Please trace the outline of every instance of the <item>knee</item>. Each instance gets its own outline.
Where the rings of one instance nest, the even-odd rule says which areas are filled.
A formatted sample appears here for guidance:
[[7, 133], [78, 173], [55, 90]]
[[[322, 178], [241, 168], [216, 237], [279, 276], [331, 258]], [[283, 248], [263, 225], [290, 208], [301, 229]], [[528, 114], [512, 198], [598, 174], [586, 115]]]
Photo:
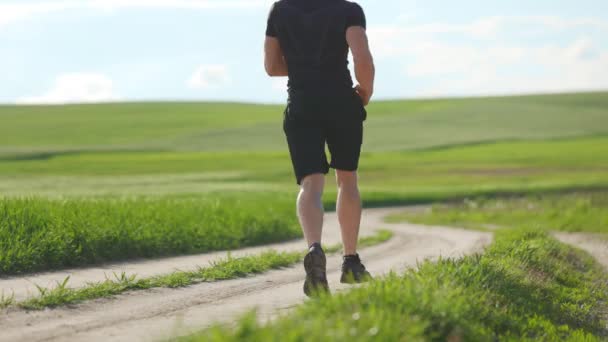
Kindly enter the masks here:
[[312, 174], [314, 175], [309, 175], [303, 178], [301, 182], [301, 191], [308, 193], [315, 194], [320, 197], [322, 195], [324, 186], [325, 178], [324, 174]]
[[340, 190], [358, 190], [358, 176], [356, 171], [346, 171], [336, 170], [336, 177], [337, 185]]

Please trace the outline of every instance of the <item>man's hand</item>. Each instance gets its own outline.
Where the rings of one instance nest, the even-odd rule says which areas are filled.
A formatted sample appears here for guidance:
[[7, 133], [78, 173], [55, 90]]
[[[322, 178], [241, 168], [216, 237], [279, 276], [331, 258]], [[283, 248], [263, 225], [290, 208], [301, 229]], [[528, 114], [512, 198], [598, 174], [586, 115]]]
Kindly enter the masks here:
[[359, 85], [358, 84], [355, 88], [355, 90], [360, 97], [364, 106], [367, 106], [370, 102], [371, 98], [373, 94], [373, 90], [367, 90], [363, 88]]

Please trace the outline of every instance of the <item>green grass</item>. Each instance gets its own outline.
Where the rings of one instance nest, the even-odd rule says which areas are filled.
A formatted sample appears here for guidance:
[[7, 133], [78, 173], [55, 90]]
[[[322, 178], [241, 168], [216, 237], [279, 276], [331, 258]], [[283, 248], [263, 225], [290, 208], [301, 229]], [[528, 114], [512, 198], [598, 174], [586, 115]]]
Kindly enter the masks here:
[[181, 341], [323, 341], [493, 341], [497, 340], [516, 341], [527, 340], [562, 341], [599, 341], [608, 338], [605, 318], [608, 298], [608, 277], [589, 255], [557, 242], [545, 232], [524, 230], [504, 230], [497, 233], [495, 242], [484, 254], [465, 257], [459, 260], [443, 259], [436, 263], [426, 262], [402, 275], [393, 274], [363, 287], [344, 293], [305, 303], [289, 313], [266, 325], [258, 323], [255, 312], [245, 316], [234, 326], [217, 326], [195, 335], [176, 340]]
[[50, 200], [41, 198], [23, 199], [0, 199], [0, 274], [4, 275], [88, 265], [137, 258], [146, 258], [199, 253], [272, 243], [296, 238], [302, 235], [295, 216], [292, 200], [273, 194], [257, 194], [251, 197], [241, 193], [239, 196], [216, 195], [212, 198], [145, 198], [123, 199], [80, 199]]
[[[193, 152], [194, 153], [104, 153], [59, 156], [46, 160], [0, 162], [0, 192], [5, 196], [0, 205], [0, 240], [0, 273], [7, 274], [76, 266], [140, 257], [152, 257], [204, 252], [283, 240], [299, 236], [293, 206], [296, 190], [288, 156], [277, 153], [242, 154]], [[567, 140], [524, 142], [507, 142], [418, 151], [366, 153], [361, 162], [360, 178], [363, 201], [366, 206], [392, 205], [398, 203], [427, 203], [465, 197], [554, 192], [581, 189], [608, 189], [608, 138], [597, 137]], [[336, 187], [329, 182], [325, 198], [326, 209], [332, 210], [335, 203]], [[36, 200], [19, 199], [27, 195], [38, 196]], [[134, 195], [145, 196], [137, 200], [128, 199]]]
[[[239, 278], [261, 273], [271, 270], [290, 266], [303, 260], [305, 252], [278, 252], [271, 250], [256, 255], [234, 258], [229, 255], [226, 259], [214, 261], [207, 267], [200, 267], [193, 271], [180, 271], [154, 277], [138, 279], [136, 275], [128, 275], [124, 273], [118, 275], [114, 274], [114, 279], [109, 278], [102, 282], [92, 283], [80, 288], [69, 288], [69, 277], [52, 288], [44, 288], [37, 285], [38, 295], [20, 302], [15, 302], [14, 297], [3, 294], [0, 297], [0, 308], [17, 307], [28, 310], [38, 310], [46, 308], [73, 304], [89, 300], [114, 296], [129, 291], [142, 290], [154, 288], [175, 288], [188, 286], [204, 282], [208, 282]], [[391, 231], [385, 230], [379, 230], [373, 235], [361, 238], [358, 245], [360, 249], [378, 244], [388, 241], [393, 235]], [[326, 253], [331, 254], [341, 251], [342, 245], [326, 247]]]
[[[0, 106], [0, 151], [6, 156], [44, 157], [58, 153], [105, 150], [202, 151], [286, 151], [281, 124], [283, 105], [258, 105], [227, 103], [129, 103], [125, 104], [109, 104], [54, 106]], [[608, 133], [608, 93], [591, 93], [485, 98], [396, 101], [382, 101], [373, 103], [369, 108], [369, 120], [366, 125], [365, 143], [367, 151], [390, 151], [514, 139], [544, 139]]]
[[[398, 201], [433, 200], [476, 194], [491, 194], [509, 192], [527, 192], [579, 188], [608, 187], [608, 136], [565, 140], [506, 142], [419, 151], [364, 153], [360, 165], [360, 179], [364, 200], [368, 202], [393, 198]], [[213, 192], [261, 192], [270, 191], [293, 193], [296, 189], [289, 158], [286, 153], [262, 153], [151, 152], [129, 153], [68, 154], [43, 160], [15, 161], [0, 161], [0, 193], [7, 197], [29, 195], [58, 197], [65, 196], [83, 196], [205, 194]], [[335, 193], [335, 187], [328, 181], [328, 204]]]
[[0, 309], [3, 309], [14, 305], [15, 301], [15, 297], [14, 294], [8, 295], [3, 291], [0, 294]]
[[[297, 190], [281, 127], [282, 106], [273, 106], [224, 103], [132, 103], [115, 104], [54, 106], [0, 106], [0, 199], [0, 241], [0, 274], [6, 274], [75, 266], [140, 257], [152, 257], [204, 252], [283, 240], [297, 236], [293, 202]], [[608, 189], [608, 93], [588, 93], [514, 97], [376, 102], [369, 110], [360, 174], [362, 197], [366, 206], [432, 202], [471, 196], [555, 192], [577, 189]], [[336, 187], [329, 181], [324, 201], [329, 211], [335, 206]]]
[[[281, 241], [300, 236], [292, 204], [296, 190], [281, 125], [283, 107], [226, 103], [135, 103], [93, 105], [0, 107], [0, 275], [11, 274], [121, 260], [205, 252]], [[369, 109], [360, 173], [361, 187], [365, 206], [405, 203], [427, 203], [467, 197], [532, 194], [541, 211], [529, 211], [524, 203], [509, 202], [511, 212], [472, 211], [462, 205], [463, 216], [446, 207], [421, 220], [462, 220], [462, 224], [477, 226], [488, 223], [548, 229], [605, 231], [606, 221], [602, 209], [606, 195], [572, 200], [558, 196], [563, 191], [608, 189], [608, 93], [597, 93], [487, 98], [375, 102]], [[538, 229], [534, 231], [498, 231], [496, 243], [483, 255], [423, 264], [401, 276], [393, 275], [347, 294], [336, 295], [321, 304], [312, 301], [269, 326], [258, 326], [252, 314], [243, 320], [234, 332], [219, 327], [191, 339], [242, 340], [438, 340], [590, 340], [607, 338], [600, 316], [607, 298], [606, 277], [588, 256], [560, 244]], [[68, 280], [53, 289], [40, 288], [40, 296], [19, 304], [9, 294], [0, 293], [0, 307], [13, 306], [40, 308], [113, 295], [129, 289], [178, 286], [252, 274], [300, 260], [301, 252], [225, 260], [203, 269], [141, 280], [124, 275], [81, 289], [69, 289]], [[334, 207], [336, 188], [329, 185], [324, 199], [328, 209]], [[483, 201], [476, 204], [488, 209], [500, 202]]]
[[138, 279], [135, 274], [129, 276], [124, 273], [114, 276], [115, 280], [110, 278], [102, 282], [90, 284], [84, 287], [72, 289], [68, 287], [69, 277], [53, 288], [46, 288], [38, 287], [38, 296], [16, 303], [10, 303], [26, 310], [37, 310], [82, 302], [88, 300], [109, 297], [123, 293], [127, 291], [142, 290], [154, 288], [174, 288], [183, 287], [203, 282], [208, 282], [238, 278], [288, 266], [300, 261], [302, 253], [298, 252], [289, 253], [283, 252], [268, 251], [259, 255], [236, 258], [229, 257], [215, 262], [208, 267], [202, 267], [193, 271], [180, 271], [156, 277]]
[[541, 230], [551, 230], [573, 232], [592, 232], [608, 234], [608, 192], [599, 191], [595, 192], [582, 192], [566, 194], [547, 194], [533, 195], [521, 197], [468, 199], [457, 203], [438, 205], [433, 206], [431, 211], [420, 213], [408, 213], [398, 214], [388, 219], [394, 222], [407, 220], [413, 222], [427, 224], [438, 224], [485, 230], [503, 227], [521, 226]]

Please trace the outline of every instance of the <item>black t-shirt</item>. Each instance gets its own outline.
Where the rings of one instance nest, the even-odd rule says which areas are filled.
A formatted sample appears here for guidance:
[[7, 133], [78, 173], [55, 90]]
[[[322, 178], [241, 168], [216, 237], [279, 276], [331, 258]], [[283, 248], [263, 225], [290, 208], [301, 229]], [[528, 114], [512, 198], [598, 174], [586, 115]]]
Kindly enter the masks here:
[[290, 98], [302, 95], [307, 97], [314, 96], [333, 96], [341, 94], [352, 94], [353, 82], [348, 69], [348, 52], [349, 48], [346, 39], [346, 29], [352, 26], [359, 26], [366, 27], [366, 19], [362, 8], [356, 3], [343, 0], [282, 0], [276, 2], [271, 9], [268, 19], [266, 35], [278, 38], [288, 66], [289, 80], [288, 86]]

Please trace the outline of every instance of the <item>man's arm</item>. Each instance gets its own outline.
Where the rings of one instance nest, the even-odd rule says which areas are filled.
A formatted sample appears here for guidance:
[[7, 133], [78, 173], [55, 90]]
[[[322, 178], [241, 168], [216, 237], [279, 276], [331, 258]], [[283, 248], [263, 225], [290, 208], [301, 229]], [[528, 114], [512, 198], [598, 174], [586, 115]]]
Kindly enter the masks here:
[[347, 42], [350, 47], [354, 62], [355, 68], [355, 74], [358, 84], [356, 88], [357, 92], [361, 96], [364, 106], [368, 106], [374, 91], [375, 69], [373, 58], [371, 53], [365, 28], [361, 26], [352, 26], [347, 29], [346, 36]]
[[265, 67], [266, 71], [269, 76], [274, 77], [288, 76], [288, 70], [286, 62], [279, 41], [276, 37], [266, 36], [265, 43]]

